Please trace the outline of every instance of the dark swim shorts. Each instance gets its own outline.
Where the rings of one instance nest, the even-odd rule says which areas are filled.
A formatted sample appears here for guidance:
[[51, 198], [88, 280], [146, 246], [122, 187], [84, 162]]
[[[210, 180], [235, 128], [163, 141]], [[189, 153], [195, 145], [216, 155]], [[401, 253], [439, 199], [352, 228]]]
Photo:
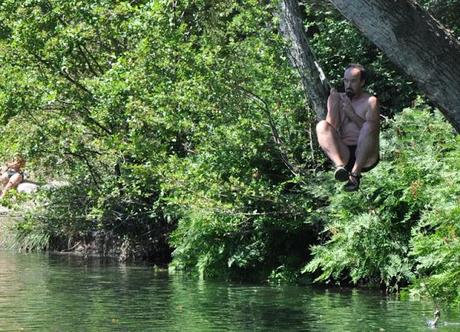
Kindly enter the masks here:
[[[356, 160], [356, 156], [355, 154], [357, 146], [355, 145], [351, 146], [348, 146], [350, 153], [350, 157], [348, 162], [345, 167], [349, 172], [351, 172], [353, 167]], [[375, 163], [367, 167], [363, 167], [361, 171], [362, 172], [367, 172], [371, 170], [376, 167], [379, 162], [379, 158], [378, 158]]]
[[11, 178], [14, 174], [18, 173], [19, 174], [23, 177], [23, 172], [17, 172], [13, 170], [9, 169], [7, 170], [8, 178]]

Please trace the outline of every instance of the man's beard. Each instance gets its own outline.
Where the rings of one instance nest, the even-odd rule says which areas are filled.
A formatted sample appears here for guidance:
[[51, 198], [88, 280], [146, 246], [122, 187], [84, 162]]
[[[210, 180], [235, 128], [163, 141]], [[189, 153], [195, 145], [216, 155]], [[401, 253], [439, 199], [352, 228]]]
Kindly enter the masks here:
[[355, 94], [354, 93], [352, 90], [346, 90], [346, 94], [351, 100], [352, 96], [353, 98]]

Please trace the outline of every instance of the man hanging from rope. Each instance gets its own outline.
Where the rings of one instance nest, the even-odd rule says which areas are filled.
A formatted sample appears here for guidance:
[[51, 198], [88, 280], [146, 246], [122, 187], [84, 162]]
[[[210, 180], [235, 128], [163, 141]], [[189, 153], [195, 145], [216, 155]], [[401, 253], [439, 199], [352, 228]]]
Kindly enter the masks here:
[[335, 89], [331, 89], [327, 104], [327, 114], [326, 119], [319, 122], [316, 127], [319, 144], [335, 166], [335, 179], [343, 182], [347, 181], [344, 187], [344, 191], [355, 191], [359, 189], [361, 173], [369, 171], [379, 163], [379, 118], [378, 99], [363, 90], [366, 80], [366, 72], [364, 66], [357, 64], [351, 64], [346, 67], [343, 80], [346, 93], [338, 93]]

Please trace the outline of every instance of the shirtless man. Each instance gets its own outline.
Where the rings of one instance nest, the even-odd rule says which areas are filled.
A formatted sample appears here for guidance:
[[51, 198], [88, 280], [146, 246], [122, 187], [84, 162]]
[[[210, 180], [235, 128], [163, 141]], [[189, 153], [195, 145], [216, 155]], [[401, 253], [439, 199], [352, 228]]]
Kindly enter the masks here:
[[363, 66], [356, 64], [350, 64], [345, 71], [343, 80], [346, 93], [338, 93], [335, 89], [331, 89], [327, 104], [328, 110], [326, 120], [320, 121], [317, 125], [317, 135], [319, 144], [336, 168], [334, 175], [338, 181], [348, 181], [343, 188], [347, 191], [355, 191], [359, 188], [361, 173], [369, 171], [379, 163], [379, 111], [377, 98], [366, 93], [363, 89], [366, 78], [366, 72]]

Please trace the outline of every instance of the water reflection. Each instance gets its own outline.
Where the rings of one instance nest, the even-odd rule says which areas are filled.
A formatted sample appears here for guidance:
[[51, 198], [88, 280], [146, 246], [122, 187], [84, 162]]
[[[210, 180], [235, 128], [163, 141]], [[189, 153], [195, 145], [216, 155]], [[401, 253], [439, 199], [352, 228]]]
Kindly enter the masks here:
[[[155, 271], [150, 267], [121, 265], [97, 259], [87, 261], [69, 256], [30, 254], [16, 254], [0, 251], [0, 330], [87, 331], [430, 331], [425, 325], [425, 318], [433, 315], [431, 303], [389, 300], [375, 293], [352, 290], [338, 292], [312, 289], [305, 287], [273, 287], [257, 285], [246, 285], [199, 281], [176, 275], [170, 276], [167, 272]], [[459, 326], [442, 324], [442, 320], [459, 321], [459, 316], [444, 314], [438, 331], [457, 331]]]

